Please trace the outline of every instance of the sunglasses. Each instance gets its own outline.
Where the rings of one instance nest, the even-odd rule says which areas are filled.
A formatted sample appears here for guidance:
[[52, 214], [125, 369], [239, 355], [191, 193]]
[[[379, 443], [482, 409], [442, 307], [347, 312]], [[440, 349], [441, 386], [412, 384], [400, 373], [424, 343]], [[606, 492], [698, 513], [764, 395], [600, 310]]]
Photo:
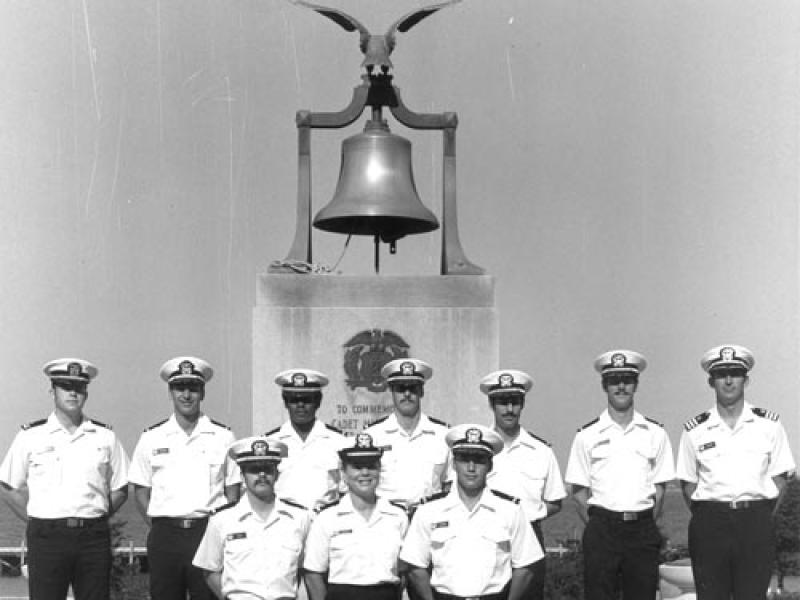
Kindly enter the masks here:
[[276, 470], [276, 466], [270, 463], [254, 463], [250, 464], [246, 464], [240, 467], [243, 473], [253, 475], [262, 473], [273, 474]]
[[636, 375], [609, 375], [605, 377], [605, 383], [609, 385], [617, 385], [621, 384], [625, 385], [629, 385], [637, 383], [638, 379]]
[[734, 378], [742, 378], [746, 377], [746, 370], [739, 368], [721, 368], [717, 369], [713, 369], [710, 374], [711, 377], [717, 379], [721, 379], [729, 377]]
[[514, 406], [522, 405], [524, 399], [522, 395], [516, 394], [499, 394], [491, 396], [491, 402], [495, 405], [499, 404], [502, 405], [506, 405], [510, 404]]
[[66, 391], [71, 392], [75, 392], [79, 394], [87, 394], [88, 384], [80, 382], [64, 381], [54, 381], [54, 385], [59, 388]]
[[193, 393], [202, 391], [203, 387], [203, 384], [196, 382], [178, 382], [170, 384], [170, 389], [176, 391], [188, 391]]

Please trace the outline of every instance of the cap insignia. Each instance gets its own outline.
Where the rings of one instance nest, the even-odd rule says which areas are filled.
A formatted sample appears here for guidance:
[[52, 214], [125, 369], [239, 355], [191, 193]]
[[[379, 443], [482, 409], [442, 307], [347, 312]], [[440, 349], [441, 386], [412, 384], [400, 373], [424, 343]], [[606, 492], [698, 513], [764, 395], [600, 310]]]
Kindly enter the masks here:
[[372, 448], [373, 444], [372, 437], [368, 434], [364, 433], [360, 433], [356, 436], [355, 447], [361, 449], [367, 449]]
[[626, 365], [626, 359], [625, 355], [620, 353], [615, 353], [611, 358], [612, 366], [616, 368], [623, 367]]
[[721, 360], [726, 361], [732, 361], [735, 357], [735, 350], [730, 347], [723, 347], [720, 352], [720, 356]]
[[409, 362], [403, 362], [400, 367], [402, 375], [410, 376], [415, 374], [415, 367], [413, 363]]
[[476, 428], [469, 428], [465, 433], [466, 442], [471, 444], [478, 443], [482, 442], [482, 434], [480, 430]]
[[180, 372], [183, 375], [192, 375], [194, 372], [194, 364], [190, 361], [186, 360], [181, 362], [179, 366]]
[[69, 376], [82, 376], [82, 366], [76, 362], [72, 362], [68, 364], [67, 370]]
[[305, 387], [307, 382], [307, 376], [303, 373], [295, 373], [292, 377], [292, 385], [296, 387]]
[[265, 441], [261, 440], [257, 440], [252, 443], [251, 447], [252, 451], [255, 456], [266, 456], [268, 449], [268, 445]]
[[513, 386], [513, 377], [511, 374], [505, 373], [500, 375], [498, 379], [500, 387], [504, 388]]

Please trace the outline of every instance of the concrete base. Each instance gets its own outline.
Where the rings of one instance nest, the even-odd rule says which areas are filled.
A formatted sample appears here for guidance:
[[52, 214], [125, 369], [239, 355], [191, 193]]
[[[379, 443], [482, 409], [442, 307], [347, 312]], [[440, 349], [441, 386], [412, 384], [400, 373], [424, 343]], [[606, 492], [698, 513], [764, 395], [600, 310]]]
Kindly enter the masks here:
[[263, 274], [258, 276], [256, 305], [253, 314], [253, 433], [261, 433], [282, 423], [287, 416], [273, 375], [284, 369], [302, 367], [320, 370], [331, 378], [317, 417], [352, 434], [391, 410], [391, 395], [375, 377], [381, 366], [393, 358], [412, 356], [427, 361], [435, 370], [426, 387], [422, 410], [449, 423], [490, 422], [486, 401], [478, 387], [479, 379], [499, 365], [499, 329], [494, 293], [494, 278], [489, 276], [353, 276], [302, 274]]

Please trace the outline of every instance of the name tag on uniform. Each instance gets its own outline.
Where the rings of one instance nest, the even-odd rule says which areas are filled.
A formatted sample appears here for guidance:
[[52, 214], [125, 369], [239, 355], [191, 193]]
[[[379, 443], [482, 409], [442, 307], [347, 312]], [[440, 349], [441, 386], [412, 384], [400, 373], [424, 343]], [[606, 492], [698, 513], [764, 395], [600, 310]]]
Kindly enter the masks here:
[[352, 534], [352, 529], [341, 529], [343, 530], [338, 530], [333, 532], [332, 537], [333, 537], [344, 534]]
[[41, 454], [55, 451], [55, 448], [52, 446], [47, 446], [43, 448], [38, 452]]
[[153, 451], [153, 455], [167, 454], [171, 450], [168, 448], [155, 448]]
[[598, 441], [595, 445], [595, 447], [610, 443], [610, 439], [608, 438]]
[[390, 444], [386, 445], [380, 446], [378, 448], [384, 451], [389, 451], [392, 449], [392, 445]]
[[245, 532], [237, 532], [229, 534], [226, 537], [226, 541], [228, 541], [247, 538], [247, 533]]
[[716, 445], [714, 441], [712, 441], [707, 443], [700, 446], [699, 449], [700, 452], [710, 449], [714, 448]]
[[432, 529], [436, 529], [446, 527], [450, 526], [449, 525], [449, 521], [439, 521], [441, 522], [436, 522], [432, 524]]

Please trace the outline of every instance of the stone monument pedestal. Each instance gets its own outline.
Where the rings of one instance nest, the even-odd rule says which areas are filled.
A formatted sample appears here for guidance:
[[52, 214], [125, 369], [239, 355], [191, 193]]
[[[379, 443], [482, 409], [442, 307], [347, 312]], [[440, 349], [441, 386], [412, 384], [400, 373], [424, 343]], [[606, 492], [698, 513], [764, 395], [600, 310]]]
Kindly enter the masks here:
[[287, 368], [309, 368], [321, 371], [330, 377], [317, 418], [350, 434], [392, 411], [391, 395], [377, 376], [382, 365], [395, 358], [409, 356], [427, 361], [435, 370], [422, 399], [423, 412], [453, 424], [468, 422], [489, 423], [490, 417], [485, 399], [477, 385], [481, 377], [499, 366], [499, 329], [493, 277], [485, 275], [389, 276], [352, 276], [305, 274], [260, 274], [257, 281], [256, 305], [253, 312], [253, 434], [260, 434], [281, 424], [287, 418], [280, 393], [273, 381], [275, 374]]

